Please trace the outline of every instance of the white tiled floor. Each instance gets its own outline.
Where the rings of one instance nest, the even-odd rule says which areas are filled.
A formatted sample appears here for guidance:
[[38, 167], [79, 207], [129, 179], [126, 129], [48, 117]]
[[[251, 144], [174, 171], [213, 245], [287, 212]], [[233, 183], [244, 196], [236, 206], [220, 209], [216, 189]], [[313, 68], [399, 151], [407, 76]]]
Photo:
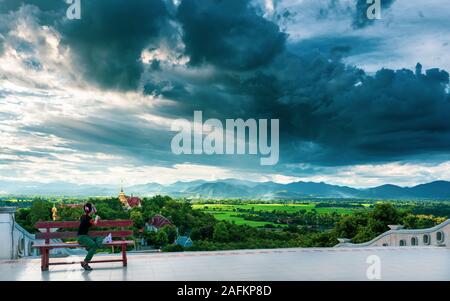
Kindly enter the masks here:
[[[369, 265], [365, 262], [369, 255], [378, 255], [381, 261], [381, 274], [382, 280], [450, 280], [450, 248], [421, 248], [417, 247], [387, 248], [369, 248], [353, 249], [335, 248], [252, 250], [205, 252], [166, 253], [152, 254], [130, 254], [128, 258], [128, 267], [123, 268], [120, 263], [103, 263], [92, 265], [94, 270], [90, 272], [83, 271], [79, 265], [50, 266], [50, 271], [40, 272], [40, 259], [36, 258], [10, 261], [0, 261], [0, 280], [114, 280], [242, 280], [367, 280], [366, 271]], [[52, 260], [65, 261], [64, 257]], [[110, 255], [95, 255], [101, 257]]]

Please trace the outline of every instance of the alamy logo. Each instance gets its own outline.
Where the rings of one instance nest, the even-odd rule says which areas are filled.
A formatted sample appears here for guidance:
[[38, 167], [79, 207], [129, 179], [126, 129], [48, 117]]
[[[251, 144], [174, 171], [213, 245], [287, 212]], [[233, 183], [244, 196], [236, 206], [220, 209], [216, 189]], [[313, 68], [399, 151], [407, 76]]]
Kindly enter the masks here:
[[367, 2], [365, 2], [369, 5], [366, 12], [367, 17], [369, 20], [380, 19], [381, 19], [381, 0], [367, 0]]
[[[279, 159], [279, 119], [270, 119], [270, 142], [269, 144], [268, 125], [268, 119], [249, 119], [245, 121], [242, 119], [226, 119], [225, 130], [221, 121], [217, 119], [208, 119], [203, 124], [203, 118], [202, 111], [194, 111], [194, 121], [192, 123], [185, 119], [178, 119], [173, 122], [170, 130], [179, 132], [173, 138], [171, 142], [171, 149], [174, 154], [205, 154], [209, 155], [216, 154], [221, 154], [234, 155], [232, 154], [245, 155], [248, 148], [248, 154], [257, 155], [258, 153], [267, 157], [260, 158], [260, 165], [275, 165]], [[246, 134], [248, 130], [248, 138]]]
[[66, 13], [67, 18], [71, 20], [77, 19], [77, 20], [81, 19], [81, 0], [66, 0], [66, 3], [70, 5], [67, 10]]
[[366, 262], [369, 266], [366, 271], [366, 275], [369, 280], [380, 280], [381, 278], [381, 260], [379, 256], [375, 255], [371, 255], [367, 257]]

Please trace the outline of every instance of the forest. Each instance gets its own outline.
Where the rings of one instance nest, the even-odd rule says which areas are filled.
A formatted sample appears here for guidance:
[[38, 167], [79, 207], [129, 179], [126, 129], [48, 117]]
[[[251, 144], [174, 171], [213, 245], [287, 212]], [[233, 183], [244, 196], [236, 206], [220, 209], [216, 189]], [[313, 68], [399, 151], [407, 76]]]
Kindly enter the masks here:
[[[167, 196], [157, 196], [142, 199], [141, 207], [125, 210], [117, 198], [93, 198], [85, 200], [36, 198], [19, 200], [2, 200], [2, 205], [17, 206], [16, 221], [31, 233], [35, 232], [34, 225], [37, 221], [52, 219], [52, 206], [57, 208], [57, 220], [78, 220], [82, 212], [80, 208], [72, 205], [88, 201], [94, 203], [102, 219], [131, 219], [134, 223], [134, 240], [139, 241], [145, 240], [146, 245], [166, 251], [247, 249], [258, 248], [309, 247], [330, 247], [337, 244], [337, 238], [349, 238], [355, 243], [365, 242], [388, 230], [388, 224], [401, 224], [408, 228], [425, 228], [434, 226], [448, 219], [450, 202], [420, 202], [416, 201], [394, 202], [366, 200], [356, 204], [354, 199], [340, 203], [333, 200], [324, 200], [298, 203], [264, 204], [235, 200], [233, 204], [217, 201], [213, 203], [204, 202], [200, 204], [183, 199], [173, 199]], [[148, 231], [146, 225], [155, 214], [160, 214], [171, 220], [172, 226], [166, 226], [156, 231]], [[193, 240], [193, 247], [184, 248], [174, 243], [178, 235], [187, 235]], [[227, 218], [222, 218], [221, 212], [227, 212]]]

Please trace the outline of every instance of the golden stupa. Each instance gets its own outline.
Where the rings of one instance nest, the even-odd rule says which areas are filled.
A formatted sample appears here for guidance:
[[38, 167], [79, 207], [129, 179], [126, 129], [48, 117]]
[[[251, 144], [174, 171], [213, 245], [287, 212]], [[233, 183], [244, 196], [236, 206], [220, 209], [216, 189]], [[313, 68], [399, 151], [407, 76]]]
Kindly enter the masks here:
[[124, 192], [122, 187], [121, 190], [118, 197], [119, 197], [119, 199], [123, 206], [124, 204], [124, 206], [128, 205], [128, 202], [127, 197]]
[[54, 203], [52, 210], [51, 208], [52, 214], [52, 219], [54, 222], [57, 218], [57, 211], [58, 211]]

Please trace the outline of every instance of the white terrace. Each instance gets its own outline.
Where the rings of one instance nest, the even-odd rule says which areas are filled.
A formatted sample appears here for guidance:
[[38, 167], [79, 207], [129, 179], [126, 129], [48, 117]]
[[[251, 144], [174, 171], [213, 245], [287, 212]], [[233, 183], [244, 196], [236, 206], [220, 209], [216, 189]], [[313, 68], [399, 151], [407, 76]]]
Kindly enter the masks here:
[[[83, 271], [79, 264], [56, 266], [50, 266], [50, 271], [40, 272], [40, 258], [26, 258], [15, 260], [6, 260], [0, 261], [0, 280], [110, 280], [114, 281], [129, 280], [214, 280], [218, 281], [223, 280], [274, 280], [345, 280], [368, 281], [367, 272], [371, 264], [368, 256], [375, 255], [379, 257], [381, 280], [450, 280], [450, 249], [445, 247], [406, 247], [348, 248], [306, 248], [204, 252], [163, 253], [145, 254], [130, 254], [128, 260], [128, 267], [123, 268], [121, 263], [102, 263], [93, 265], [94, 270], [90, 272]], [[71, 257], [57, 259], [63, 261], [67, 260], [73, 261]]]

